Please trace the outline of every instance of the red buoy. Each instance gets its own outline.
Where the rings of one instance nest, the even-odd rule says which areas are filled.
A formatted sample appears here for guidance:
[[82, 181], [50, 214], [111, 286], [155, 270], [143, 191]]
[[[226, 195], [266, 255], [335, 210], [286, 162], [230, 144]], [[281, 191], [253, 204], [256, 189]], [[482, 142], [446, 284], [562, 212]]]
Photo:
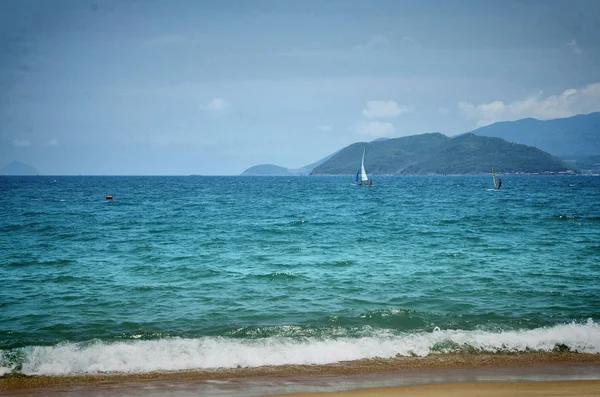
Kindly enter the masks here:
[[109, 195], [107, 195], [106, 198], [108, 200], [112, 200], [113, 198], [113, 196]]

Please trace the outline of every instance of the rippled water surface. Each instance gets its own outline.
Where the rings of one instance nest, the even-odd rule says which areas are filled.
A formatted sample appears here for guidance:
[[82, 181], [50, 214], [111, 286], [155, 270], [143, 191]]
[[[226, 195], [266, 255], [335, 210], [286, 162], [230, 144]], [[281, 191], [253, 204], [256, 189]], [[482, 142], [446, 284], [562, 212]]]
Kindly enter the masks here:
[[571, 176], [505, 176], [501, 191], [491, 190], [491, 177], [379, 177], [373, 187], [353, 187], [350, 177], [0, 177], [0, 280], [0, 373], [61, 374], [104, 372], [140, 372], [181, 369], [331, 362], [372, 357], [437, 354], [452, 351], [508, 351], [565, 349], [600, 353], [600, 178]]

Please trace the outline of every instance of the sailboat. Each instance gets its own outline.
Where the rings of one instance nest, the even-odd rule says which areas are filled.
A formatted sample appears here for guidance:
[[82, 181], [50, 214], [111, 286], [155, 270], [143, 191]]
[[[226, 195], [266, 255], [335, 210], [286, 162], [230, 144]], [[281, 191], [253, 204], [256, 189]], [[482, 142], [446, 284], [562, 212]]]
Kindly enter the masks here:
[[360, 170], [357, 171], [356, 175], [356, 179], [357, 185], [372, 185], [372, 181], [369, 181], [364, 165], [365, 152], [366, 148], [362, 150], [364, 151], [363, 152]]

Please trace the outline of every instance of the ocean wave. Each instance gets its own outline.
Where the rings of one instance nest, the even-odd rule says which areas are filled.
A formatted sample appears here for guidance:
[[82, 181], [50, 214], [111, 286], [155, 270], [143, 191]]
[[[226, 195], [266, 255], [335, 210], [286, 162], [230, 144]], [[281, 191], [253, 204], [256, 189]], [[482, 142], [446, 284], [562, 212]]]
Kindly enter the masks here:
[[579, 219], [579, 217], [575, 215], [569, 214], [556, 214], [551, 217], [554, 220], [565, 220], [567, 221]]
[[406, 356], [425, 356], [436, 354], [468, 352], [473, 353], [498, 353], [567, 351], [600, 354], [600, 325], [590, 319], [585, 323], [571, 323], [528, 330], [498, 331], [435, 329], [429, 332], [411, 333], [398, 333], [388, 330], [366, 329], [362, 337], [304, 338], [293, 338], [282, 336], [253, 339], [244, 339], [220, 337], [172, 338], [153, 340], [137, 340], [112, 342], [94, 341], [76, 343], [66, 342], [51, 346], [32, 346], [0, 352], [0, 375], [10, 372], [17, 372], [28, 375], [74, 375], [108, 373], [143, 373], [163, 371], [292, 365], [326, 364], [372, 358], [388, 358]]

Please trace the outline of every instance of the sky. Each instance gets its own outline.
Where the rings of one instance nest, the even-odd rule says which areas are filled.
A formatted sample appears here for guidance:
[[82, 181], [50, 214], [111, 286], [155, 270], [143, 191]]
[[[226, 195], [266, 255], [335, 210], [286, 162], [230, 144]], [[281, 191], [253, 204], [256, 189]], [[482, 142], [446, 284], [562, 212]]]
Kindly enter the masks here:
[[23, 161], [47, 175], [236, 175], [256, 164], [274, 164], [295, 169], [314, 162], [352, 143], [433, 132], [454, 136], [495, 122], [525, 118], [550, 119], [600, 111], [600, 1], [592, 0], [489, 0], [390, 1], [286, 0], [171, 0], [5, 0], [0, 2], [0, 168], [13, 161]]

